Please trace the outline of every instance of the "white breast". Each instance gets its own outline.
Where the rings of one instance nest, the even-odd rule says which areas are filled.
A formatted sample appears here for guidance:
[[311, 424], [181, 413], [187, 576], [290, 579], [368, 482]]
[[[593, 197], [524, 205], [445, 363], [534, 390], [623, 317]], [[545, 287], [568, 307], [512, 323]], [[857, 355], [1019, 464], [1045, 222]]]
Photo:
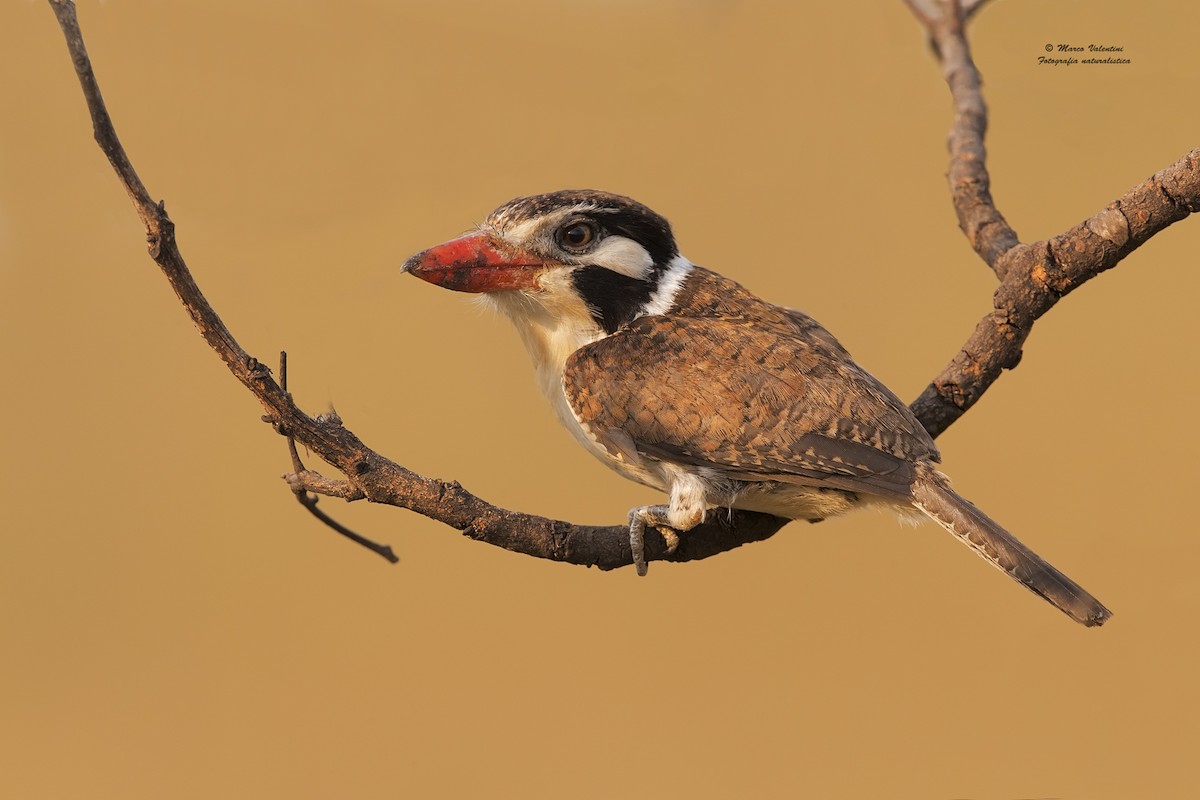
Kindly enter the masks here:
[[[517, 292], [501, 292], [486, 296], [497, 309], [512, 319], [533, 362], [539, 387], [553, 409], [559, 421], [581, 445], [605, 464], [625, 477], [658, 489], [664, 489], [666, 484], [660, 472], [648, 464], [634, 464], [619, 456], [614, 456], [584, 429], [567, 400], [562, 379], [567, 359], [579, 348], [603, 338], [607, 334], [596, 323], [588, 309], [571, 287], [543, 286], [543, 291], [535, 299]], [[553, 281], [558, 277], [550, 273], [543, 277]]]

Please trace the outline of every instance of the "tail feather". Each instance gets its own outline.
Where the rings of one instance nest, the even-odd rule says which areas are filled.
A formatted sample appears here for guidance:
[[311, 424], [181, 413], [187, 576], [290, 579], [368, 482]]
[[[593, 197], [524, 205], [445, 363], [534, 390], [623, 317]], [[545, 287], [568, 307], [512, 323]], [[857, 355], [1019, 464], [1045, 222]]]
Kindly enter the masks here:
[[1102, 625], [1111, 615], [1110, 611], [1085, 590], [1035, 553], [972, 504], [953, 491], [945, 478], [933, 469], [921, 471], [913, 485], [913, 504], [991, 564], [1055, 606], [1076, 621], [1089, 627]]

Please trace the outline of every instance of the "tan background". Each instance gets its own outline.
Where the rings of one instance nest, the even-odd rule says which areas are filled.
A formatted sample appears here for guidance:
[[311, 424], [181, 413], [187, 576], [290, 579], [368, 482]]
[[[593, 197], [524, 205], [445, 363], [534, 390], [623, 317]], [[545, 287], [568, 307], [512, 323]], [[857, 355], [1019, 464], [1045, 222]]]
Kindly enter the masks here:
[[[1062, 304], [1037, 326], [1023, 363], [940, 441], [956, 485], [1115, 609], [1108, 628], [1086, 631], [1001, 577], [933, 526], [904, 529], [879, 514], [789, 528], [772, 540], [701, 563], [605, 574], [509, 554], [402, 511], [325, 502], [348, 522], [396, 547], [403, 561], [391, 568], [308, 519], [277, 477], [287, 466], [284, 444], [258, 420], [259, 408], [203, 345], [145, 252], [137, 219], [95, 145], [57, 27], [44, 3], [8, 1], [0, 14], [0, 359], [3, 363], [0, 594], [0, 792], [8, 797], [578, 797], [1111, 798], [1192, 796], [1200, 732], [1198, 540], [1190, 507], [1197, 471], [1195, 316], [1200, 220], [1180, 224]], [[368, 443], [417, 471], [453, 479], [500, 505], [585, 522], [614, 523], [652, 495], [594, 464], [551, 420], [513, 331], [466, 300], [397, 274], [406, 255], [456, 234], [513, 194], [587, 185], [630, 193], [669, 216], [689, 257], [821, 318], [870, 369], [909, 399], [943, 366], [988, 306], [994, 281], [958, 234], [943, 181], [949, 94], [903, 3], [551, 2], [84, 2], [81, 20], [116, 124], [153, 194], [166, 198], [194, 274], [245, 347], [266, 361], [287, 348], [297, 397], [312, 412], [332, 404]], [[1198, 144], [1194, 24], [1167, 14], [1180, 3], [1005, 2], [986, 8], [973, 29], [993, 116], [989, 142], [997, 201], [1022, 236], [1036, 240], [1073, 224]], [[1123, 44], [1132, 66], [1038, 67], [1045, 42]]]

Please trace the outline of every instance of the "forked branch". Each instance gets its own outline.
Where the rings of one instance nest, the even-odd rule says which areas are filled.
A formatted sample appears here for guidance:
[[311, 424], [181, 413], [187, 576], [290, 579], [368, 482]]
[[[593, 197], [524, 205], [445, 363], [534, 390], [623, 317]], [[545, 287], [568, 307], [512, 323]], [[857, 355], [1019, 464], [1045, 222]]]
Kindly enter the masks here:
[[1192, 151], [1079, 224], [1047, 240], [1023, 244], [992, 201], [984, 144], [987, 116], [979, 74], [971, 58], [963, 23], [987, 1], [969, 3], [956, 0], [905, 0], [934, 43], [954, 105], [954, 119], [948, 141], [950, 160], [947, 176], [959, 224], [972, 247], [1002, 281], [993, 296], [993, 309], [980, 321], [966, 343], [912, 405], [912, 409], [932, 435], [937, 436], [967, 411], [1003, 372], [1016, 366], [1033, 323], [1065, 295], [1118, 262], [1161, 230], [1200, 208], [1200, 148]]
[[[1005, 367], [1013, 366], [1031, 324], [1059, 298], [1095, 274], [1110, 267], [1159, 230], [1198, 209], [1200, 151], [1195, 151], [1075, 228], [1043, 243], [1021, 246], [991, 201], [982, 143], [987, 120], [976, 71], [963, 34], [963, 21], [983, 4], [980, 0], [966, 4], [908, 0], [937, 46], [955, 104], [955, 121], [951, 136], [951, 184], [960, 220], [974, 248], [1003, 279], [994, 307], [956, 359], [913, 406], [920, 420], [935, 436], [961, 415]], [[302, 411], [261, 362], [243, 350], [199, 289], [177, 248], [173, 225], [162, 203], [154, 203], [121, 145], [102, 98], [70, 0], [49, 0], [62, 28], [93, 121], [95, 137], [125, 187], [147, 231], [149, 250], [207, 343], [260, 402], [272, 427], [301, 443], [341, 473], [343, 479], [331, 479], [298, 467], [287, 477], [293, 490], [404, 507], [449, 525], [478, 540], [537, 557], [609, 569], [632, 564], [627, 525], [583, 526], [502, 509], [483, 501], [460, 486], [417, 474], [371, 450], [334, 415], [313, 417]], [[716, 515], [684, 537], [673, 554], [656, 532], [646, 540], [648, 560], [684, 561], [705, 558], [772, 535], [787, 522], [768, 515], [741, 511]]]

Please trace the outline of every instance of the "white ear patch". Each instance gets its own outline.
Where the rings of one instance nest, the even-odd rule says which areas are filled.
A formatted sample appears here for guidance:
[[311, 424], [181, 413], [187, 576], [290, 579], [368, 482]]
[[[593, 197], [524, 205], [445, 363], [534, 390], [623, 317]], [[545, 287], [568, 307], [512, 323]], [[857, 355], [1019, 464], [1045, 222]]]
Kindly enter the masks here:
[[653, 258], [643, 246], [625, 236], [609, 235], [602, 240], [598, 247], [580, 258], [588, 264], [600, 266], [620, 274], [636, 279], [644, 279], [653, 267]]

